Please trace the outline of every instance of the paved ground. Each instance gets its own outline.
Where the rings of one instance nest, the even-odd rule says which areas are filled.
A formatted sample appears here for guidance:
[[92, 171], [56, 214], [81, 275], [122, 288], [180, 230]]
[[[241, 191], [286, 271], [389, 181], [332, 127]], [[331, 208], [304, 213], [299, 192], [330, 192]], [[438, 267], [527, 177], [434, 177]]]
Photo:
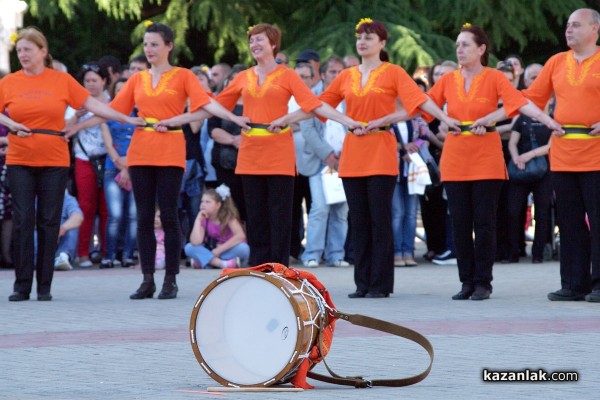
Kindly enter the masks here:
[[[353, 290], [353, 269], [321, 267], [313, 270], [331, 292], [338, 309], [351, 313], [363, 314], [402, 324], [425, 334], [435, 347], [436, 357], [430, 377], [412, 387], [357, 389], [312, 382], [318, 388], [301, 393], [206, 393], [207, 386], [217, 386], [204, 372], [194, 357], [188, 338], [189, 320], [193, 305], [201, 291], [217, 277], [219, 271], [183, 269], [178, 279], [180, 290], [177, 300], [161, 301], [156, 300], [132, 301], [127, 297], [141, 282], [140, 270], [76, 270], [55, 273], [52, 302], [9, 303], [6, 298], [12, 291], [13, 271], [0, 270], [0, 369], [0, 399], [182, 399], [221, 398], [244, 399], [444, 399], [597, 398], [600, 388], [600, 305], [583, 302], [559, 303], [547, 301], [546, 293], [559, 288], [558, 262], [531, 265], [527, 259], [519, 264], [495, 265], [494, 293], [489, 301], [452, 301], [449, 297], [459, 289], [456, 267], [435, 265], [422, 262], [415, 268], [396, 268], [394, 294], [388, 299], [348, 299], [346, 295]], [[335, 371], [344, 375], [362, 374], [372, 378], [395, 378], [419, 372], [427, 365], [426, 353], [407, 341], [339, 322], [328, 362]], [[483, 368], [499, 370], [543, 369], [547, 371], [578, 371], [580, 381], [567, 383], [489, 383], [482, 380]]]

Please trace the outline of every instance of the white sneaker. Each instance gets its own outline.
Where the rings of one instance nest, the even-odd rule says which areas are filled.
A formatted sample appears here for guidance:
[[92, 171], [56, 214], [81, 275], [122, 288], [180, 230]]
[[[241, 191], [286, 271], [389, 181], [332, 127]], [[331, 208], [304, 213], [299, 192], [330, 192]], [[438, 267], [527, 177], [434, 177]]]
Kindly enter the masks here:
[[319, 262], [316, 260], [313, 259], [311, 260], [306, 261], [303, 263], [304, 267], [309, 268], [315, 268], [319, 266]]
[[54, 267], [54, 269], [64, 271], [68, 270], [72, 270], [73, 268], [69, 261], [69, 257], [66, 253], [62, 252], [55, 258]]
[[432, 261], [434, 264], [441, 265], [456, 265], [457, 263], [456, 255], [449, 250], [446, 250], [445, 252], [440, 255], [433, 258]]
[[340, 259], [341, 260], [337, 260], [332, 263], [331, 266], [336, 267], [349, 267], [350, 265], [347, 261]]
[[93, 265], [92, 261], [88, 259], [81, 261], [79, 261], [78, 266], [81, 268], [91, 268]]

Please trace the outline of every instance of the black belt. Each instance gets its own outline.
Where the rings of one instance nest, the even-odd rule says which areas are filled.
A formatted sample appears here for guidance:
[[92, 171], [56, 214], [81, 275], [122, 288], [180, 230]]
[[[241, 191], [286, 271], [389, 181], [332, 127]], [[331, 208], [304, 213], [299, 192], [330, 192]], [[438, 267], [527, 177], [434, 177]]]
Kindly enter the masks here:
[[[472, 131], [471, 126], [469, 125], [459, 125], [461, 132]], [[485, 126], [486, 133], [487, 132], [492, 132], [496, 131], [496, 127], [494, 126]]]
[[[267, 124], [253, 123], [247, 123], [247, 124], [250, 128], [259, 129], [267, 129], [267, 128], [272, 125]], [[286, 125], [284, 126], [282, 126], [281, 129], [282, 130], [286, 129], [288, 126]]]
[[[392, 127], [392, 125], [386, 125], [378, 127], [376, 132], [385, 131], [389, 131]], [[346, 126], [346, 130], [349, 132], [353, 132], [353, 130], [347, 127]]]
[[589, 134], [592, 130], [592, 128], [576, 127], [562, 127], [562, 130], [563, 128], [565, 134], [574, 134], [572, 133], [579, 134]]
[[[32, 133], [45, 134], [59, 136], [64, 136], [66, 132], [58, 131], [43, 129], [32, 129], [28, 132]], [[17, 134], [17, 132], [9, 132], [12, 134]]]

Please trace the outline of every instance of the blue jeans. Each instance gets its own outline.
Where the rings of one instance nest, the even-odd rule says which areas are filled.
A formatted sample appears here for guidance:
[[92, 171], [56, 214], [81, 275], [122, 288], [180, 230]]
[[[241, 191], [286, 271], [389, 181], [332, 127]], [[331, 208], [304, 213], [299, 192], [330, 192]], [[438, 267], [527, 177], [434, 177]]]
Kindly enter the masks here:
[[133, 192], [122, 189], [114, 179], [118, 173], [117, 169], [105, 170], [104, 188], [108, 213], [108, 219], [106, 233], [106, 244], [105, 249], [106, 259], [115, 260], [119, 239], [123, 238], [124, 242], [123, 254], [123, 258], [132, 258], [136, 243], [137, 219], [136, 209]]
[[335, 261], [344, 259], [344, 245], [348, 229], [348, 206], [347, 202], [340, 203], [329, 205], [326, 204], [325, 197], [323, 190], [321, 174], [317, 173], [316, 175], [309, 177], [309, 182], [312, 200], [307, 225], [306, 246], [301, 258], [304, 261], [315, 260], [320, 261], [322, 255], [327, 263], [332, 265]]
[[392, 226], [394, 238], [394, 255], [398, 257], [414, 257], [417, 217], [417, 213], [419, 201], [417, 195], [409, 195], [407, 183], [397, 182], [394, 189], [392, 204]]
[[60, 238], [58, 243], [58, 247], [54, 256], [58, 256], [62, 252], [67, 253], [71, 261], [76, 259], [77, 255], [77, 247], [78, 243], [79, 229], [72, 229], [68, 231]]
[[[201, 266], [204, 268], [209, 268], [209, 263], [215, 256], [212, 252], [202, 245], [195, 246], [188, 242], [185, 246], [185, 254], [190, 257], [200, 262]], [[246, 242], [242, 242], [227, 250], [218, 257], [224, 260], [229, 260], [239, 256], [241, 265], [245, 265], [249, 257], [250, 249]]]

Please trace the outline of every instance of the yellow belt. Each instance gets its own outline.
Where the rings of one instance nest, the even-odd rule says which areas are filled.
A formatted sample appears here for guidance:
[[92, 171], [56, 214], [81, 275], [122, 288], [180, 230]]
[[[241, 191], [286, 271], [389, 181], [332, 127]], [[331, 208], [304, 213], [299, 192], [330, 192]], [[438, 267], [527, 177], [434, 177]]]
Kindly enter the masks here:
[[246, 136], [256, 137], [260, 137], [273, 136], [289, 132], [292, 129], [288, 126], [281, 130], [280, 132], [276, 133], [268, 131], [266, 128], [251, 128], [249, 131], [242, 133]]
[[[157, 132], [154, 128], [154, 126], [159, 120], [155, 118], [143, 118], [144, 120], [148, 125], [142, 128], [142, 130], [146, 131], [150, 131]], [[182, 132], [182, 128], [179, 126], [175, 127], [167, 127], [168, 132]]]
[[[474, 135], [472, 131], [469, 130], [469, 127], [476, 121], [462, 121], [459, 126], [460, 126], [461, 130], [461, 135]], [[489, 132], [494, 132], [496, 131], [495, 124], [491, 126], [486, 126], [486, 133]]]
[[592, 129], [588, 127], [581, 125], [565, 125], [561, 127], [567, 133], [561, 137], [567, 139], [599, 139], [600, 136], [589, 135], [589, 133]]

